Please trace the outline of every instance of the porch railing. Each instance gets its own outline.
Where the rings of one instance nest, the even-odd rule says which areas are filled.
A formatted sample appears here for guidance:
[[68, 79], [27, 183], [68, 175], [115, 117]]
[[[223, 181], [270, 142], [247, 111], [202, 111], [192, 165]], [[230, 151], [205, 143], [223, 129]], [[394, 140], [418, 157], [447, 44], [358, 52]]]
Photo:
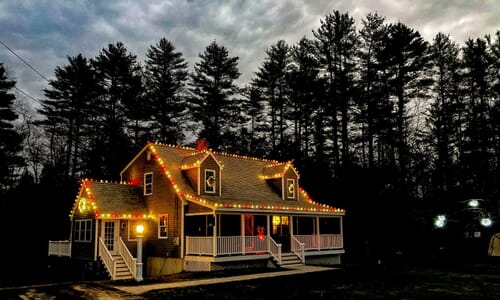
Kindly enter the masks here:
[[295, 235], [294, 237], [300, 242], [304, 243], [304, 250], [318, 250], [335, 249], [339, 249], [343, 248], [343, 239], [341, 234], [322, 234], [320, 235]]
[[49, 241], [48, 250], [48, 255], [51, 256], [64, 256], [71, 257], [71, 243], [68, 239], [63, 241]]
[[133, 278], [134, 278], [138, 277], [136, 275], [137, 259], [133, 257], [121, 237], [119, 239], [118, 247], [118, 251], [121, 256], [123, 259], [129, 270], [132, 274]]
[[[214, 243], [214, 237], [200, 237], [186, 236], [186, 255], [207, 255], [211, 256], [266, 253], [271, 254], [277, 261], [281, 261], [281, 245], [276, 243], [273, 239], [267, 236], [217, 236]], [[305, 257], [305, 251], [310, 250], [318, 250], [343, 249], [343, 239], [341, 234], [322, 234], [320, 235], [292, 235], [291, 250], [304, 261]]]
[[292, 236], [291, 243], [291, 250], [299, 257], [303, 264], [304, 262], [305, 264], [305, 243], [301, 242], [294, 236]]
[[220, 236], [216, 237], [216, 250], [214, 253], [213, 241], [213, 237], [198, 237], [186, 236], [186, 255], [209, 255], [213, 256], [239, 254], [245, 254], [268, 253], [268, 236]]
[[114, 280], [116, 275], [116, 262], [107, 248], [102, 239], [103, 238], [99, 238], [99, 254], [105, 266], [109, 273], [111, 278]]

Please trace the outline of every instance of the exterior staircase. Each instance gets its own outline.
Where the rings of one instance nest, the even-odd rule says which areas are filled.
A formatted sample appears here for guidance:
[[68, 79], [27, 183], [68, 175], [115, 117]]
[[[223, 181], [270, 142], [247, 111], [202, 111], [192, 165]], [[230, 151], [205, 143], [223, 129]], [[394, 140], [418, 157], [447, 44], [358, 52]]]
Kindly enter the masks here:
[[284, 268], [290, 267], [294, 267], [303, 266], [304, 264], [301, 260], [295, 253], [291, 252], [289, 253], [282, 253], [281, 256], [281, 264], [279, 264], [276, 260], [275, 263], [277, 264], [281, 267], [286, 267]]
[[[112, 255], [114, 261], [116, 261], [116, 273], [114, 278], [110, 278], [113, 280], [125, 280], [134, 279], [134, 278], [132, 274], [128, 268], [121, 255], [117, 254], [118, 255]], [[112, 275], [108, 272], [108, 276], [112, 277]]]

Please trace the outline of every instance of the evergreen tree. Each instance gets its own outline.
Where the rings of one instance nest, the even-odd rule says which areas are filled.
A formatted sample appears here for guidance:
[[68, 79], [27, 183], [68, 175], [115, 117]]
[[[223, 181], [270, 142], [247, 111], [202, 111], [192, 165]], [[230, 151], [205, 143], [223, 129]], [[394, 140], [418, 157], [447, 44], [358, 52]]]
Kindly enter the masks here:
[[94, 103], [95, 114], [98, 118], [96, 124], [98, 138], [94, 140], [89, 150], [88, 161], [92, 164], [89, 168], [93, 177], [102, 178], [117, 179], [122, 166], [133, 157], [133, 153], [144, 146], [140, 134], [141, 129], [137, 126], [143, 117], [144, 100], [141, 96], [141, 78], [140, 67], [136, 61], [136, 56], [128, 52], [122, 42], [116, 42], [116, 44], [108, 44], [108, 48], [103, 48], [99, 54], [92, 62], [97, 72], [98, 78], [104, 92], [99, 102]]
[[458, 156], [462, 124], [460, 117], [462, 108], [460, 99], [461, 91], [460, 65], [459, 56], [460, 50], [457, 44], [451, 41], [448, 35], [439, 32], [434, 39], [434, 41], [430, 48], [433, 67], [433, 75], [434, 79], [433, 94], [435, 98], [430, 109], [429, 114], [431, 144], [436, 154], [434, 158], [434, 174], [432, 183], [439, 199], [446, 199], [446, 196], [456, 184], [454, 178], [454, 167], [458, 160]]
[[49, 82], [50, 88], [44, 90], [46, 98], [42, 102], [42, 108], [39, 112], [46, 118], [40, 123], [45, 130], [49, 143], [50, 158], [48, 163], [53, 166], [58, 164], [65, 170], [63, 175], [76, 181], [86, 171], [82, 169], [82, 157], [86, 147], [90, 135], [94, 134], [89, 126], [89, 118], [91, 114], [90, 106], [100, 95], [100, 89], [96, 79], [95, 72], [86, 58], [80, 54], [74, 57], [68, 57], [68, 65], [61, 67], [56, 67], [55, 72], [56, 79]]
[[149, 135], [151, 140], [158, 140], [165, 143], [178, 144], [184, 140], [183, 127], [185, 117], [186, 105], [184, 91], [185, 83], [187, 79], [187, 64], [182, 56], [182, 52], [176, 52], [173, 43], [163, 38], [154, 46], [150, 46], [147, 52], [146, 69], [145, 75], [146, 79], [147, 98], [150, 106], [149, 111], [151, 118], [151, 122], [149, 128]]
[[358, 100], [359, 114], [358, 119], [361, 129], [361, 160], [365, 166], [371, 169], [378, 165], [376, 163], [381, 158], [375, 156], [382, 151], [375, 151], [382, 148], [382, 139], [380, 138], [384, 128], [388, 127], [387, 121], [391, 116], [384, 116], [383, 112], [390, 112], [390, 109], [383, 109], [389, 106], [387, 98], [383, 96], [383, 85], [381, 75], [379, 56], [384, 46], [383, 42], [387, 33], [387, 27], [384, 23], [384, 17], [376, 14], [368, 14], [366, 18], [362, 20], [363, 27], [360, 31], [360, 36], [361, 46], [358, 53], [359, 59], [359, 91]]
[[269, 136], [271, 148], [270, 151], [272, 157], [283, 159], [283, 151], [287, 148], [288, 144], [285, 137], [285, 132], [288, 126], [286, 120], [289, 109], [289, 93], [288, 76], [290, 60], [290, 48], [285, 41], [280, 40], [266, 51], [267, 57], [260, 67], [253, 81], [253, 85], [259, 87], [262, 96], [265, 102], [265, 108], [268, 110], [267, 115], [269, 126]]
[[321, 89], [324, 87], [319, 79], [320, 66], [315, 47], [314, 42], [304, 37], [299, 41], [298, 45], [294, 45], [291, 49], [291, 60], [289, 76], [291, 110], [290, 114], [290, 118], [293, 122], [294, 134], [294, 147], [295, 151], [294, 156], [297, 164], [301, 160], [305, 160], [312, 155], [313, 146], [311, 143], [314, 124], [314, 118], [319, 114], [323, 114], [320, 107]]
[[491, 180], [492, 171], [491, 167], [492, 157], [492, 134], [490, 108], [490, 89], [491, 83], [488, 71], [490, 67], [490, 62], [486, 40], [479, 38], [475, 39], [468, 39], [462, 49], [463, 53], [464, 82], [463, 84], [465, 88], [466, 122], [464, 134], [464, 143], [463, 152], [461, 159], [463, 170], [462, 174], [463, 176], [462, 181], [467, 183], [464, 192], [471, 197], [488, 197], [488, 192], [491, 188]]
[[13, 122], [19, 117], [14, 110], [13, 107], [15, 96], [11, 91], [15, 86], [16, 82], [8, 79], [3, 63], [0, 63], [0, 194], [1, 194], [10, 189], [16, 180], [16, 172], [24, 163], [22, 158], [20, 155], [21, 145], [23, 138], [14, 128]]
[[198, 136], [206, 138], [211, 148], [219, 150], [224, 150], [225, 144], [231, 142], [234, 138], [235, 133], [232, 130], [238, 127], [241, 121], [240, 109], [241, 105], [241, 101], [234, 97], [238, 92], [238, 88], [233, 82], [240, 77], [240, 73], [237, 66], [238, 57], [230, 57], [227, 49], [214, 41], [207, 46], [204, 52], [199, 55], [200, 61], [194, 64], [194, 71], [191, 75], [191, 84], [190, 91], [191, 95], [188, 105], [193, 121], [197, 122], [202, 126]]
[[401, 23], [396, 23], [389, 26], [386, 38], [384, 48], [381, 54], [381, 59], [390, 93], [394, 99], [395, 104], [394, 111], [395, 111], [394, 118], [395, 125], [394, 130], [394, 145], [397, 156], [397, 164], [400, 174], [399, 188], [408, 189], [408, 170], [410, 166], [410, 148], [416, 148], [415, 144], [410, 147], [410, 142], [415, 142], [414, 135], [412, 140], [409, 137], [411, 125], [411, 116], [408, 111], [408, 106], [411, 101], [418, 101], [426, 96], [427, 87], [430, 83], [427, 72], [429, 68], [428, 44], [424, 41], [419, 32], [412, 29]]

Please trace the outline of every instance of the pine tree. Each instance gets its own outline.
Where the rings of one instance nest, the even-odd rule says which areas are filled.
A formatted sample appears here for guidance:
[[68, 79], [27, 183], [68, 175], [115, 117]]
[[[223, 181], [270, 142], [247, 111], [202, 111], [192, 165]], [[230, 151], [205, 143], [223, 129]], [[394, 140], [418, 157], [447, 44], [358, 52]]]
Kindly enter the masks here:
[[408, 112], [408, 106], [411, 101], [416, 101], [426, 96], [427, 88], [430, 83], [427, 73], [429, 68], [428, 44], [424, 41], [419, 32], [412, 29], [401, 23], [397, 23], [389, 25], [384, 47], [380, 58], [384, 69], [389, 91], [395, 102], [394, 126], [394, 146], [396, 151], [398, 167], [400, 174], [400, 188], [406, 189], [409, 178], [408, 170], [410, 166], [410, 149], [417, 146], [409, 144], [415, 140], [409, 138], [411, 124], [410, 120], [411, 116]]
[[67, 177], [75, 180], [86, 172], [83, 168], [82, 156], [85, 151], [85, 147], [88, 143], [89, 136], [94, 134], [89, 126], [91, 113], [90, 106], [102, 94], [96, 78], [95, 72], [86, 58], [80, 54], [74, 57], [68, 57], [68, 64], [62, 67], [56, 67], [55, 72], [56, 79], [49, 82], [50, 88], [44, 90], [46, 98], [42, 102], [42, 108], [39, 112], [46, 118], [40, 123], [45, 130], [49, 143], [50, 158], [48, 163], [53, 166], [60, 165]]
[[130, 160], [134, 152], [144, 146], [140, 134], [143, 130], [140, 122], [144, 117], [144, 100], [141, 96], [142, 92], [140, 67], [137, 63], [136, 56], [130, 53], [120, 41], [115, 44], [108, 44], [108, 48], [103, 48], [99, 54], [92, 62], [97, 72], [98, 79], [104, 91], [100, 101], [93, 104], [93, 108], [97, 117], [96, 128], [99, 138], [95, 140], [90, 148], [88, 162], [93, 164], [89, 167], [92, 177], [101, 178], [118, 179], [120, 168]]
[[151, 118], [149, 129], [150, 140], [158, 140], [165, 143], [178, 144], [182, 142], [184, 138], [183, 130], [186, 108], [186, 103], [184, 90], [187, 77], [187, 64], [182, 56], [182, 52], [176, 52], [173, 44], [163, 37], [155, 46], [150, 46], [147, 52], [146, 69], [145, 76], [148, 102], [149, 106], [149, 114]]
[[199, 55], [200, 61], [194, 64], [194, 71], [191, 75], [191, 81], [190, 94], [188, 106], [194, 121], [201, 125], [199, 136], [207, 139], [210, 148], [224, 151], [225, 143], [230, 143], [234, 138], [234, 134], [233, 129], [238, 128], [241, 122], [240, 109], [241, 102], [235, 96], [240, 91], [234, 82], [240, 75], [237, 65], [238, 61], [238, 57], [230, 57], [227, 49], [214, 41], [207, 46], [204, 52]]
[[271, 146], [270, 153], [272, 157], [283, 159], [283, 150], [287, 148], [287, 141], [285, 136], [287, 127], [286, 119], [289, 109], [289, 92], [288, 75], [290, 63], [290, 48], [285, 41], [280, 40], [266, 51], [267, 57], [260, 67], [253, 80], [253, 85], [259, 87], [262, 96], [265, 102], [265, 106], [268, 111], [267, 116], [269, 124], [269, 142]]
[[439, 32], [434, 39], [434, 41], [430, 48], [433, 67], [433, 75], [434, 79], [433, 92], [435, 99], [431, 106], [429, 113], [429, 119], [431, 130], [431, 143], [436, 154], [434, 162], [434, 174], [432, 182], [438, 194], [437, 198], [446, 198], [446, 193], [449, 193], [456, 183], [453, 179], [454, 167], [458, 160], [459, 145], [462, 125], [460, 117], [461, 113], [460, 89], [461, 81], [460, 74], [459, 47], [456, 43], [452, 42], [448, 35]]
[[14, 128], [13, 122], [19, 117], [14, 110], [13, 107], [15, 96], [11, 91], [15, 86], [16, 82], [8, 79], [3, 63], [0, 63], [0, 193], [3, 193], [11, 188], [16, 179], [16, 172], [24, 163], [22, 158], [20, 155], [21, 145], [23, 138]]
[[383, 48], [383, 42], [387, 33], [387, 27], [384, 23], [385, 18], [375, 13], [376, 14], [368, 14], [366, 18], [362, 20], [363, 27], [360, 31], [361, 46], [358, 53], [360, 66], [359, 71], [359, 94], [357, 103], [359, 108], [359, 113], [358, 120], [362, 131], [361, 136], [362, 150], [361, 161], [370, 169], [376, 166], [380, 158], [376, 158], [376, 154], [381, 152], [375, 150], [382, 148], [380, 135], [386, 125], [388, 117], [383, 115], [384, 109], [388, 104], [385, 97], [383, 97], [383, 86], [381, 76], [380, 64], [378, 57]]

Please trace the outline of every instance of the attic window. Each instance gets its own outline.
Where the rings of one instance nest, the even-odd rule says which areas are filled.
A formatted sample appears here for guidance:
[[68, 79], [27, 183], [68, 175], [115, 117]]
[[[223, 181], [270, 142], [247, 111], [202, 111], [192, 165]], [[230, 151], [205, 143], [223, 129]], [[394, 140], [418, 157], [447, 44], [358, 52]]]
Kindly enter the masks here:
[[296, 192], [296, 188], [295, 181], [294, 179], [287, 179], [287, 182], [286, 187], [287, 187], [286, 191], [287, 199], [295, 199]]
[[144, 195], [151, 195], [153, 191], [153, 173], [151, 172], [149, 173], [145, 173], [144, 176]]
[[205, 192], [208, 193], [215, 193], [216, 191], [216, 174], [215, 170], [206, 169], [205, 172]]

